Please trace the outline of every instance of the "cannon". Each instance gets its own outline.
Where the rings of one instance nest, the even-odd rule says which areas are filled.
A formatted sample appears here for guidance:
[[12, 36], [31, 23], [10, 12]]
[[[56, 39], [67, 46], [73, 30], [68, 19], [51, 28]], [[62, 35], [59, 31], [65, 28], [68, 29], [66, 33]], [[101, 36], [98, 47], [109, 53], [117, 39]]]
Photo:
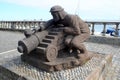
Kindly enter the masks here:
[[35, 55], [40, 56], [39, 59], [41, 59], [45, 61], [50, 61], [48, 62], [53, 61], [54, 61], [58, 55], [58, 51], [64, 48], [63, 40], [64, 38], [63, 34], [61, 30], [62, 29], [56, 28], [51, 28], [53, 29], [49, 29], [34, 33], [29, 33], [32, 34], [28, 36], [28, 35], [25, 36], [27, 37], [22, 40], [18, 41], [18, 46], [17, 48], [19, 52], [24, 54], [25, 55], [35, 54], [33, 55], [37, 54]]
[[28, 34], [25, 34], [26, 37], [22, 40], [18, 41], [18, 46], [17, 48], [20, 53], [24, 53], [21, 56], [21, 60], [28, 63], [29, 64], [38, 68], [41, 69], [48, 71], [57, 71], [61, 70], [75, 67], [79, 66], [83, 64], [92, 57], [88, 56], [90, 55], [79, 54], [82, 55], [79, 59], [77, 56], [77, 53], [73, 51], [71, 54], [70, 50], [72, 49], [68, 49], [69, 47], [64, 44], [65, 38], [66, 38], [66, 34], [63, 32], [63, 28], [55, 27], [53, 27], [51, 28], [36, 32], [32, 31], [32, 32], [28, 30], [29, 31]]

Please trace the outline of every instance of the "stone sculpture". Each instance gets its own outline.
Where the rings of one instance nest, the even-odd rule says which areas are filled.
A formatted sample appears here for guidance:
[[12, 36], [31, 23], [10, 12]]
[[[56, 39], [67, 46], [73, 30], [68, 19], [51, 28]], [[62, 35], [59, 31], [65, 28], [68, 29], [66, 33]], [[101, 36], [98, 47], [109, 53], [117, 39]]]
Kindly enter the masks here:
[[25, 30], [24, 35], [25, 33], [26, 38], [23, 39], [18, 42], [18, 51], [24, 54], [21, 57], [22, 60], [32, 65], [45, 70], [48, 71], [56, 71], [71, 68], [82, 65], [83, 64], [88, 60], [91, 58], [83, 43], [85, 40], [89, 38], [90, 34], [89, 28], [87, 24], [76, 15], [71, 15], [65, 12], [63, 8], [60, 6], [56, 5], [51, 8], [50, 11], [53, 17], [54, 18], [44, 23], [41, 23], [40, 27], [34, 29], [33, 31], [29, 30]]

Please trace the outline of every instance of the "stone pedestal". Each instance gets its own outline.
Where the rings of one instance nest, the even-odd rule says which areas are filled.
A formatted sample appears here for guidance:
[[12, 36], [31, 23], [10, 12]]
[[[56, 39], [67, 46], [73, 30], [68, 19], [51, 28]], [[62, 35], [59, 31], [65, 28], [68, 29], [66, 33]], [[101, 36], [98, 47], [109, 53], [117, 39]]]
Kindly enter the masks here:
[[57, 54], [59, 54], [55, 60], [49, 61], [42, 60], [43, 56], [44, 55], [40, 55], [40, 53], [36, 53], [34, 52], [28, 55], [24, 54], [21, 55], [21, 59], [22, 61], [31, 65], [38, 68], [39, 69], [46, 70], [44, 71], [50, 72], [59, 71], [73, 68], [84, 65], [87, 61], [88, 61], [94, 56], [99, 56], [94, 52], [90, 52], [89, 50], [88, 54], [90, 55], [80, 54], [79, 53], [80, 57], [81, 58], [78, 58], [77, 53], [71, 52], [73, 53], [69, 53], [64, 51], [61, 51]]
[[34, 67], [28, 64], [21, 61], [21, 54], [16, 51], [12, 51], [14, 52], [4, 53], [6, 54], [0, 54], [0, 80], [100, 80], [98, 79], [102, 80], [106, 80], [107, 74], [108, 71], [110, 70], [112, 58], [112, 55], [107, 55], [96, 53], [95, 55], [97, 56], [91, 57], [93, 58], [84, 64], [84, 65], [69, 69], [60, 71], [51, 72], [47, 72], [40, 69]]

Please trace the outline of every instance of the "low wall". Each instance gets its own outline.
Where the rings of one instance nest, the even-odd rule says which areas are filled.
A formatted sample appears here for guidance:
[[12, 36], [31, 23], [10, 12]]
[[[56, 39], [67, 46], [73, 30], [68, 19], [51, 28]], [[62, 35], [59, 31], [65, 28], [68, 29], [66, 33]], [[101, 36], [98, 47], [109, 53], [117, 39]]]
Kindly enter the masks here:
[[116, 37], [108, 36], [99, 36], [91, 35], [89, 39], [88, 38], [87, 42], [91, 42], [96, 43], [105, 44], [116, 45], [120, 46], [120, 37]]

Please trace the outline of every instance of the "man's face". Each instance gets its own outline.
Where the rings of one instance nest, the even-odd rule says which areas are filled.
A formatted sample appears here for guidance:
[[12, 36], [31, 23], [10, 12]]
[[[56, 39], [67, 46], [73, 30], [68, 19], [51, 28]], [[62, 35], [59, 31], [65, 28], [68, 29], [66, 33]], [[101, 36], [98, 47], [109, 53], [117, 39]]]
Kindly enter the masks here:
[[51, 12], [52, 16], [53, 16], [53, 20], [56, 22], [60, 20], [59, 13], [57, 12]]

